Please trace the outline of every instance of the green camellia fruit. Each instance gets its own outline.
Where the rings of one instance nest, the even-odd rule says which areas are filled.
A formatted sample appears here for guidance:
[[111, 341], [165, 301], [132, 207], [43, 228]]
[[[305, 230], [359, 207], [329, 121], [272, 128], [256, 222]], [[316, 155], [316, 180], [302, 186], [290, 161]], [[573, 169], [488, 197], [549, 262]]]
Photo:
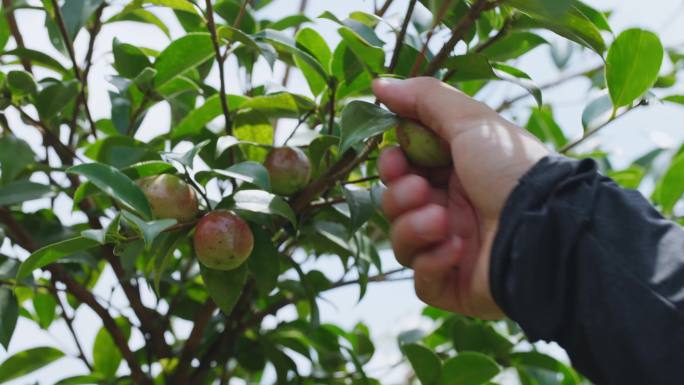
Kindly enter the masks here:
[[193, 188], [175, 175], [167, 174], [152, 176], [141, 178], [138, 183], [150, 203], [151, 210], [154, 217], [158, 219], [175, 219], [181, 222], [186, 222], [195, 218], [198, 213], [198, 202], [196, 194]]
[[229, 211], [217, 210], [208, 213], [200, 219], [196, 227], [194, 237], [194, 246], [197, 257], [202, 264], [212, 269], [223, 270], [232, 270], [240, 266], [251, 254], [254, 244], [253, 234], [249, 226], [243, 219]]
[[299, 191], [307, 185], [311, 176], [311, 165], [309, 159], [303, 151], [294, 147], [282, 147], [278, 148], [274, 148], [268, 155], [264, 163], [264, 165], [269, 172], [270, 176], [272, 191], [277, 194], [288, 196], [292, 195]]
[[448, 166], [452, 162], [449, 144], [438, 136], [430, 129], [415, 121], [403, 118], [397, 127], [397, 139], [402, 149], [410, 161], [417, 166], [427, 167], [431, 168]]

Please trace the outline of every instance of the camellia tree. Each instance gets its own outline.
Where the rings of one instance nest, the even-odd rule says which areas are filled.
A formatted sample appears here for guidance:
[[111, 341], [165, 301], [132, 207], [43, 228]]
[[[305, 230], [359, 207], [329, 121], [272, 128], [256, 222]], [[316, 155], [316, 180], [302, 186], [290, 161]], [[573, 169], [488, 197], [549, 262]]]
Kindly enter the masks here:
[[[0, 344], [8, 349], [19, 316], [46, 330], [57, 318], [66, 322], [83, 365], [83, 375], [53, 381], [60, 384], [226, 384], [234, 379], [300, 384], [379, 384], [364, 368], [375, 352], [368, 328], [361, 323], [349, 330], [320, 322], [317, 299], [323, 292], [358, 284], [362, 298], [371, 283], [391, 279], [404, 270], [383, 271], [379, 250], [387, 247], [388, 222], [378, 210], [382, 189], [375, 166], [380, 148], [400, 144], [416, 163], [439, 167], [451, 161], [440, 154], [442, 144], [414, 122], [403, 121], [374, 101], [369, 87], [375, 77], [434, 76], [476, 97], [494, 82], [511, 82], [522, 93], [493, 107], [505, 113], [531, 95], [539, 106], [525, 109], [526, 129], [560, 153], [598, 158], [603, 171], [628, 188], [638, 188], [644, 179], [654, 183], [653, 201], [665, 215], [677, 218], [676, 205], [684, 193], [684, 153], [654, 150], [626, 169], [613, 170], [606, 152], [581, 153], [579, 144], [630, 111], [661, 101], [684, 104], [684, 96], [668, 94], [684, 59], [684, 54], [663, 47], [655, 33], [639, 29], [612, 31], [606, 14], [578, 0], [441, 0], [377, 1], [374, 14], [360, 11], [341, 16], [327, 12], [313, 19], [301, 12], [273, 20], [262, 18], [262, 11], [286, 0], [140, 0], [111, 2], [103, 0], [3, 0], [0, 21], [0, 105], [0, 235], [17, 255], [0, 255]], [[427, 307], [422, 314], [434, 322], [429, 333], [406, 332], [398, 338], [413, 383], [474, 385], [501, 382], [504, 371], [524, 384], [588, 384], [572, 367], [529, 347], [520, 329], [511, 321], [486, 322]], [[562, 69], [577, 51], [592, 52], [601, 65], [572, 72], [548, 84], [535, 85], [528, 75], [511, 64], [556, 34], [572, 42], [573, 50], [552, 50], [554, 63]], [[542, 90], [582, 76], [591, 79], [590, 99], [581, 118], [585, 129], [582, 137], [571, 141], [555, 121], [552, 109], [543, 103]], [[159, 11], [173, 15], [184, 31], [159, 52], [131, 42], [98, 40], [100, 31], [116, 23], [146, 23], [171, 36]], [[97, 120], [90, 111], [88, 81], [96, 45], [111, 47], [111, 115]], [[0, 384], [62, 359], [67, 352], [45, 345], [9, 355], [0, 365]], [[18, 10], [43, 13], [48, 36], [56, 49], [54, 56], [30, 48], [18, 28]], [[253, 83], [254, 70], [265, 64], [300, 72], [310, 89], [304, 93], [293, 93], [286, 76], [280, 89]], [[170, 107], [170, 129], [142, 143], [136, 135], [149, 110], [162, 102]], [[118, 310], [92, 291], [105, 268], [113, 271], [128, 306]], [[83, 341], [73, 326], [81, 308], [89, 308], [102, 322], [94, 341]], [[339, 259], [341, 280], [333, 280], [306, 262], [318, 259]], [[296, 319], [265, 328], [261, 321], [286, 307], [296, 308]], [[334, 24], [339, 35], [334, 46], [316, 30], [321, 23]], [[22, 131], [43, 139], [40, 152], [15, 135]], [[243, 94], [227, 94], [229, 79], [242, 79]], [[177, 333], [172, 326], [175, 320], [191, 321], [190, 333]], [[274, 145], [282, 126], [293, 121], [290, 136]], [[74, 41], [79, 34], [88, 41], [85, 52], [75, 52]], [[30, 212], [24, 202], [46, 200], [47, 207]], [[72, 207], [78, 221], [64, 222], [65, 202]], [[135, 350], [129, 342], [133, 332], [145, 341]], [[236, 62], [237, 73], [227, 73], [227, 61]], [[272, 378], [263, 375], [268, 367], [275, 368]]]

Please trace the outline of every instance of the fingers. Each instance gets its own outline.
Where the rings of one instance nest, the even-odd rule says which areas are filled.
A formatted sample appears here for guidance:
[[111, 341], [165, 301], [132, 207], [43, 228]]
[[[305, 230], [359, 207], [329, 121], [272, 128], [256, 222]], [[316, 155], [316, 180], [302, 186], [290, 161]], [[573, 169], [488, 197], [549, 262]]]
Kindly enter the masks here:
[[373, 81], [373, 90], [378, 99], [390, 109], [401, 116], [418, 120], [435, 131], [448, 142], [462, 131], [462, 122], [485, 116], [498, 116], [495, 112], [485, 105], [473, 99], [452, 87], [434, 78], [428, 77], [420, 77], [404, 80], [381, 78]]
[[409, 267], [412, 265], [412, 259], [418, 252], [442, 241], [447, 237], [449, 224], [446, 207], [435, 204], [429, 204], [420, 208], [404, 214], [394, 221], [390, 236], [396, 259], [403, 265]]
[[398, 147], [391, 147], [383, 150], [378, 161], [378, 169], [381, 180], [386, 184], [390, 184], [395, 180], [405, 175], [410, 174], [420, 175], [428, 179], [431, 185], [436, 186], [446, 186], [453, 171], [451, 167], [443, 168], [424, 169], [411, 165], [401, 149]]
[[420, 254], [413, 260], [412, 267], [414, 271], [414, 284], [416, 293], [422, 301], [445, 308], [445, 304], [439, 302], [451, 298], [456, 297], [456, 293], [449, 293], [449, 295], [445, 295], [446, 289], [451, 286], [456, 286], [457, 272], [458, 265], [464, 250], [464, 242], [460, 238], [454, 237], [445, 241], [431, 250]]

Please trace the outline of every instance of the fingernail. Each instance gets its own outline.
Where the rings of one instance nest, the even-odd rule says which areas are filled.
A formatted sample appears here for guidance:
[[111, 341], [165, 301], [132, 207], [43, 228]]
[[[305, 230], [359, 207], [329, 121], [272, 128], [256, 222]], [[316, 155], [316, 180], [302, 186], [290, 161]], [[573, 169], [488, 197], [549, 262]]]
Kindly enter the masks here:
[[403, 80], [394, 78], [378, 78], [373, 81], [373, 85], [376, 87], [383, 87], [396, 85], [400, 84], [404, 81]]

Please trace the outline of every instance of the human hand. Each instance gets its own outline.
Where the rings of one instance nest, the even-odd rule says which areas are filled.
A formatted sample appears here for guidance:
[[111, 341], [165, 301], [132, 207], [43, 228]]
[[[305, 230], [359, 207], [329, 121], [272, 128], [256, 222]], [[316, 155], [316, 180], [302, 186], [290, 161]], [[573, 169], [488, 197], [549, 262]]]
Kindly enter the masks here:
[[474, 100], [455, 89], [433, 78], [414, 78], [407, 80], [380, 79], [374, 82], [373, 91], [381, 102], [400, 116], [413, 119], [432, 129], [450, 145], [454, 165], [447, 169], [421, 169], [410, 164], [399, 148], [389, 148], [382, 153], [379, 164], [380, 177], [388, 187], [383, 198], [383, 210], [392, 223], [391, 242], [398, 261], [414, 270], [414, 282], [417, 295], [427, 303], [443, 309], [481, 318], [499, 318], [504, 315], [492, 297], [489, 284], [489, 266], [491, 249], [496, 233], [499, 218], [507, 198], [520, 178], [539, 160], [550, 153], [545, 146], [527, 132], [504, 119], [486, 105]]

